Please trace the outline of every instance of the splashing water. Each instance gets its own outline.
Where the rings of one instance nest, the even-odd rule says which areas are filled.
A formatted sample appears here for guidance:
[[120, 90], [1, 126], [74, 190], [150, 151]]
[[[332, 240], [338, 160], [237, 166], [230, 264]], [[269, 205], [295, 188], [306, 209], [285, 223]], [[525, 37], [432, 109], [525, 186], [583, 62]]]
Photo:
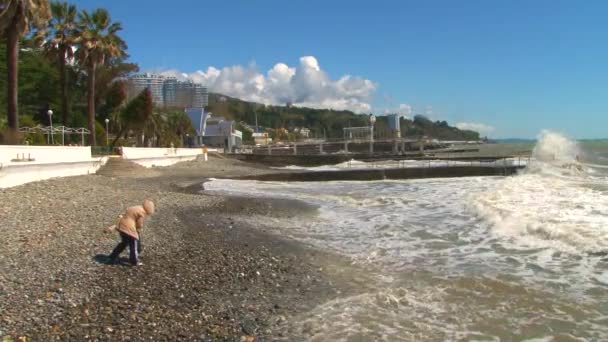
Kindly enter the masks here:
[[575, 142], [555, 132], [542, 131], [533, 153], [535, 161], [528, 169], [513, 177], [481, 177], [400, 181], [288, 183], [217, 180], [206, 184], [206, 189], [256, 197], [282, 197], [307, 201], [319, 207], [318, 216], [299, 220], [283, 220], [264, 217], [260, 221], [270, 222], [282, 234], [350, 257], [356, 266], [371, 266], [370, 278], [376, 279], [356, 295], [338, 298], [298, 317], [303, 326], [294, 334], [305, 334], [308, 340], [472, 340], [551, 340], [570, 339], [605, 340], [608, 336], [608, 312], [606, 290], [608, 283], [608, 264], [598, 255], [608, 250], [608, 176], [592, 173], [592, 169], [576, 160], [586, 152]]
[[533, 157], [538, 160], [545, 161], [571, 162], [575, 162], [581, 153], [580, 148], [576, 142], [558, 133], [547, 130], [543, 130], [538, 137], [538, 142], [533, 151]]

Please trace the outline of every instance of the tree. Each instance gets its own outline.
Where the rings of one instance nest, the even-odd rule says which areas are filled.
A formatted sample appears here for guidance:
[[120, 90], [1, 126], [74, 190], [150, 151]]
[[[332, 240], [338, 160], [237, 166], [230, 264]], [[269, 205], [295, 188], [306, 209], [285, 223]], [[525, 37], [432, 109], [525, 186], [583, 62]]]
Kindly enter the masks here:
[[[97, 66], [103, 64], [107, 58], [126, 56], [127, 45], [117, 34], [122, 28], [120, 22], [112, 22], [108, 11], [104, 9], [98, 9], [90, 13], [83, 11], [79, 13], [78, 35], [80, 40], [78, 51], [76, 53], [76, 58], [82, 65], [86, 66], [88, 75], [87, 81], [88, 85], [87, 104], [88, 127], [93, 133], [95, 128], [95, 83], [95, 79]], [[95, 135], [91, 133], [90, 137], [92, 146], [96, 145]]]
[[51, 2], [51, 8], [52, 18], [48, 23], [47, 27], [37, 32], [36, 39], [51, 59], [56, 59], [59, 67], [61, 94], [61, 119], [64, 126], [68, 126], [69, 111], [68, 86], [66, 65], [67, 61], [74, 57], [74, 50], [73, 48], [78, 40], [75, 29], [76, 27], [76, 6], [63, 2]]
[[107, 118], [111, 120], [116, 120], [116, 116], [120, 111], [124, 105], [127, 99], [127, 82], [123, 80], [118, 80], [110, 83], [104, 97], [104, 103], [99, 107], [98, 111], [101, 121]]
[[110, 145], [115, 145], [117, 140], [130, 129], [138, 131], [143, 133], [148, 121], [151, 117], [153, 113], [153, 103], [152, 96], [149, 89], [146, 88], [136, 97], [131, 100], [120, 113], [120, 116], [115, 119], [120, 128], [120, 131], [114, 140]]
[[103, 119], [99, 115], [107, 115], [107, 112], [103, 112], [108, 100], [113, 101], [107, 97], [112, 95], [111, 92], [114, 91], [115, 83], [121, 83], [126, 96], [127, 87], [125, 79], [128, 75], [139, 70], [139, 68], [137, 64], [123, 62], [123, 58], [112, 58], [106, 60], [105, 64], [99, 65], [96, 71], [95, 82], [95, 110], [99, 119]]
[[20, 37], [27, 33], [31, 25], [40, 27], [46, 23], [50, 17], [50, 12], [48, 0], [4, 0], [0, 5], [0, 34], [6, 38], [7, 52], [7, 106], [8, 126], [15, 134], [19, 126], [18, 121], [18, 96], [17, 92], [18, 82], [18, 64], [19, 42]]

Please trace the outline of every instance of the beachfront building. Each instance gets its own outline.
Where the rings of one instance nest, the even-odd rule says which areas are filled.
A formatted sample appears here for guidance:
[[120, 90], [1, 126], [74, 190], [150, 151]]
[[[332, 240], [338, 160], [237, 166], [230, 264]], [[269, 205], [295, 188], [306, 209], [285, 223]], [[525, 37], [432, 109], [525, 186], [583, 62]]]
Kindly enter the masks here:
[[207, 112], [201, 108], [189, 108], [185, 110], [189, 117], [196, 131], [196, 137], [193, 138], [191, 143], [197, 146], [203, 145], [211, 147], [221, 147], [228, 151], [232, 151], [242, 145], [242, 132], [235, 129], [237, 123], [231, 120], [227, 120], [221, 117], [213, 117], [211, 112]]
[[181, 81], [174, 77], [166, 77], [165, 76], [146, 73], [133, 76], [129, 78], [128, 97], [130, 99], [138, 95], [146, 88], [150, 89], [153, 99], [155, 105], [165, 107], [202, 108], [208, 105], [208, 88], [200, 83], [196, 83], [190, 80]]
[[235, 129], [236, 122], [231, 120], [227, 120], [221, 117], [212, 117], [209, 115], [206, 120], [204, 133], [202, 137], [203, 142], [206, 146], [215, 147], [222, 147], [226, 150], [232, 152], [235, 148], [239, 148], [242, 144], [242, 132]]
[[311, 133], [310, 129], [309, 129], [305, 127], [298, 127], [294, 129], [294, 132], [298, 134], [302, 137], [305, 138], [309, 138]]
[[196, 146], [200, 146], [204, 143], [202, 138], [206, 127], [207, 118], [212, 114], [207, 112], [202, 108], [186, 108], [185, 111], [190, 119], [193, 126], [196, 132], [196, 136], [190, 141], [188, 141], [188, 145], [192, 144]]
[[253, 138], [256, 145], [268, 145], [272, 142], [272, 138], [269, 137], [269, 133], [265, 132], [259, 132], [257, 133], [252, 133], [252, 138]]

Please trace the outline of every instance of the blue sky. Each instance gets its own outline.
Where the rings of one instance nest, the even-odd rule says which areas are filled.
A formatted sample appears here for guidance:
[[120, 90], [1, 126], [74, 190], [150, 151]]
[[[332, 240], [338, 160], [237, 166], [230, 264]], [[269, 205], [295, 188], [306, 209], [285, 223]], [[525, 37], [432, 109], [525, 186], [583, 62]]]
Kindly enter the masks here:
[[[483, 124], [489, 136], [499, 138], [510, 137], [533, 138], [543, 129], [552, 129], [576, 138], [608, 138], [608, 44], [608, 1], [480, 1], [365, 1], [319, 0], [297, 1], [260, 0], [212, 1], [178, 0], [171, 2], [156, 0], [74, 0], [80, 9], [108, 8], [114, 20], [122, 22], [132, 61], [137, 62], [142, 69], [181, 74], [208, 81], [219, 90], [252, 100], [279, 102], [292, 97], [296, 103], [364, 109], [369, 107], [375, 114], [398, 110], [406, 114], [425, 114], [436, 120], [445, 120], [452, 124]], [[285, 63], [273, 76], [269, 72], [278, 63]]]

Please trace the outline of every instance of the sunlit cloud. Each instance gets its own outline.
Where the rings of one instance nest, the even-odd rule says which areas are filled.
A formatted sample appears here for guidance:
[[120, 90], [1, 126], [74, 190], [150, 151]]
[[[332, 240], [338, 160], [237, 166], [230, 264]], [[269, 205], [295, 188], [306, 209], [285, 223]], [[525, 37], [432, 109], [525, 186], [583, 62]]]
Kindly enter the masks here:
[[339, 110], [350, 110], [359, 113], [371, 112], [370, 101], [377, 88], [377, 83], [359, 76], [345, 75], [333, 81], [321, 67], [317, 59], [313, 56], [305, 56], [300, 58], [298, 66], [290, 66], [284, 63], [278, 63], [265, 73], [261, 73], [255, 64], [247, 66], [238, 65], [230, 66], [219, 69], [211, 66], [204, 70], [198, 70], [191, 73], [186, 73], [174, 69], [161, 71], [162, 75], [176, 77], [183, 80], [188, 79], [208, 86], [210, 91], [246, 100], [267, 104], [282, 105], [290, 103], [296, 106], [303, 106], [315, 108], [329, 108]]

